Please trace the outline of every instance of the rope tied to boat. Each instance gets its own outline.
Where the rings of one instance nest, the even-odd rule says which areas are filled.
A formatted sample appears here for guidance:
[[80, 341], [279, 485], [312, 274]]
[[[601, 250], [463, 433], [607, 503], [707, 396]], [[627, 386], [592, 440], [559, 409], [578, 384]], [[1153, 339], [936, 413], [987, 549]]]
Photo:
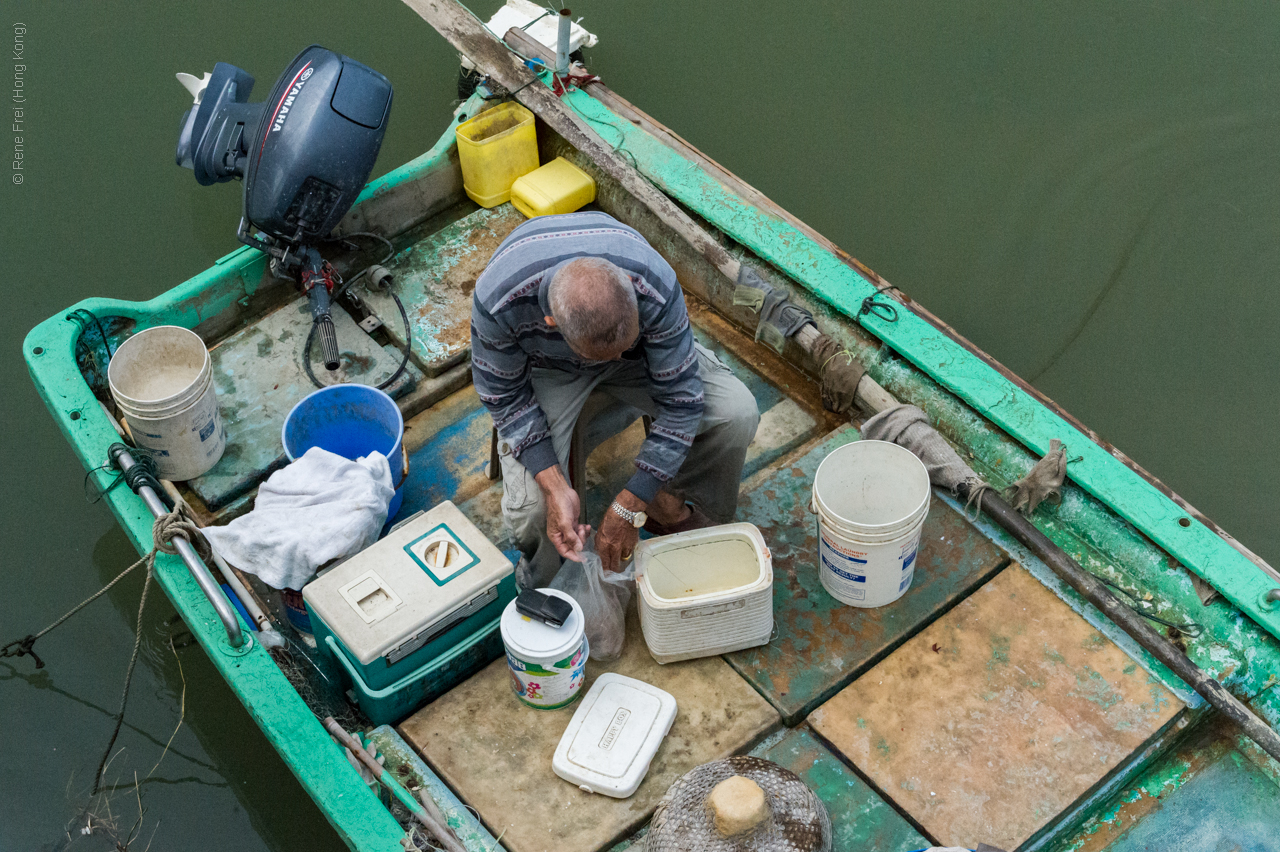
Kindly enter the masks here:
[[184, 537], [205, 560], [211, 558], [211, 550], [191, 517], [186, 514], [185, 507], [178, 507], [173, 511], [156, 519], [152, 527], [153, 549], [119, 574], [99, 590], [42, 630], [9, 643], [0, 650], [0, 657], [15, 657], [30, 656], [35, 661], [37, 670], [44, 667], [44, 662], [33, 650], [36, 641], [62, 624], [103, 595], [138, 567], [145, 565], [147, 570], [139, 604], [135, 633], [135, 641], [126, 672], [119, 709], [115, 717], [114, 728], [95, 775], [92, 795], [97, 793], [110, 754], [122, 726], [131, 682], [140, 650], [142, 638], [142, 619], [153, 575], [155, 559], [159, 554], [178, 555], [173, 538]]
[[876, 288], [875, 292], [863, 299], [855, 319], [861, 326], [863, 316], [872, 315], [886, 322], [896, 322], [898, 318], [897, 306], [889, 302], [876, 301], [878, 296], [891, 288], [891, 284]]
[[128, 570], [139, 564], [145, 564], [147, 568], [139, 605], [135, 633], [135, 641], [124, 679], [119, 710], [116, 715], [114, 727], [95, 774], [92, 795], [97, 793], [113, 747], [123, 723], [132, 678], [140, 651], [142, 639], [142, 619], [153, 575], [155, 560], [158, 554], [178, 555], [173, 539], [180, 536], [186, 539], [204, 560], [209, 560], [212, 554], [209, 546], [192, 518], [186, 514], [186, 507], [180, 505], [167, 514], [155, 519], [152, 530], [154, 549]]

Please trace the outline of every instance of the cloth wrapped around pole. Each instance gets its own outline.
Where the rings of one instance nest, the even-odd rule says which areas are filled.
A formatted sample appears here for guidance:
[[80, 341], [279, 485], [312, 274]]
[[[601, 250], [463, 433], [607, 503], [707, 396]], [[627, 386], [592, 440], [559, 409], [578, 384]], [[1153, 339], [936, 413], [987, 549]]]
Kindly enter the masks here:
[[764, 280], [754, 268], [744, 264], [740, 268], [733, 295], [733, 304], [746, 306], [760, 315], [755, 337], [781, 354], [784, 348], [786, 340], [807, 323], [813, 322], [813, 316], [809, 311], [791, 302], [786, 291], [775, 288]]
[[967, 483], [966, 491], [972, 496], [975, 490], [989, 488], [969, 467], [929, 422], [926, 414], [916, 406], [903, 404], [886, 410], [866, 421], [860, 431], [864, 439], [892, 442], [909, 449], [923, 461], [934, 485], [948, 488], [954, 494], [960, 493], [961, 486]]

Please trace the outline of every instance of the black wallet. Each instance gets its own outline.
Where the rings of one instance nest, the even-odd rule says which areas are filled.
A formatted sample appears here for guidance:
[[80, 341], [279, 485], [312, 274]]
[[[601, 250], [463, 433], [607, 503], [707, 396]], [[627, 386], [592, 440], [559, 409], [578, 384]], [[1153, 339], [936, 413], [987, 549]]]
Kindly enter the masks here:
[[569, 602], [561, 598], [532, 589], [527, 589], [521, 592], [516, 600], [516, 608], [519, 613], [528, 617], [539, 620], [553, 627], [560, 628], [572, 613], [572, 607]]

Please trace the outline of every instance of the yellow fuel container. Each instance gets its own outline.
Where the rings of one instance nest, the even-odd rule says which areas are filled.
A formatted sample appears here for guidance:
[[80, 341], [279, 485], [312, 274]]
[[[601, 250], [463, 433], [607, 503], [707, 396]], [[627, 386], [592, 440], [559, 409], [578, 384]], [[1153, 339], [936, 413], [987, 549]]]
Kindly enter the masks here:
[[487, 209], [509, 201], [513, 183], [520, 177], [536, 170], [539, 164], [534, 117], [530, 111], [515, 102], [507, 102], [481, 113], [455, 128], [465, 192], [472, 200]]
[[595, 200], [596, 188], [594, 180], [578, 167], [561, 157], [558, 158], [517, 179], [511, 188], [510, 199], [513, 206], [527, 217], [570, 213]]

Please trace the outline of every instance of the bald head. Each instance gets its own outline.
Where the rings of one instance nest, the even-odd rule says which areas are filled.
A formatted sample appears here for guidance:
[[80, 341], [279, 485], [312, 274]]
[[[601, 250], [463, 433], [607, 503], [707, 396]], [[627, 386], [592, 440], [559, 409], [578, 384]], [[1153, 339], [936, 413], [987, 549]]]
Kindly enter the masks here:
[[591, 360], [614, 360], [633, 345], [639, 333], [639, 320], [636, 296], [629, 277], [619, 267], [602, 258], [580, 258], [563, 265], [549, 284], [549, 301], [554, 324], [571, 348], [580, 355]]

